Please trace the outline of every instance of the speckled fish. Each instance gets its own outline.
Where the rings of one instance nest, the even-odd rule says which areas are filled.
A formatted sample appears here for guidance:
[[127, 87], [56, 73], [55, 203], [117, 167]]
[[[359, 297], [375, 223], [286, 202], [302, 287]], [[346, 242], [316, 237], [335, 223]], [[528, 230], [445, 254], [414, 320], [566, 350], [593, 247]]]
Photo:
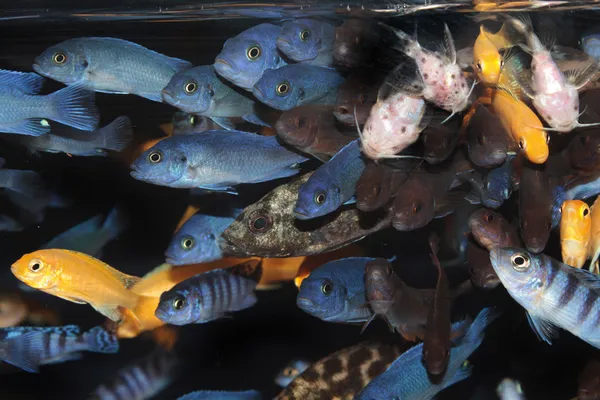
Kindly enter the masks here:
[[404, 165], [399, 168], [393, 167], [380, 163], [368, 163], [356, 186], [356, 204], [358, 209], [367, 212], [373, 211], [386, 205], [397, 193], [400, 186], [407, 180], [414, 168], [414, 162], [412, 166]]
[[466, 109], [470, 102], [470, 97], [474, 84], [469, 83], [457, 61], [457, 56], [453, 39], [448, 27], [444, 23], [444, 54], [429, 51], [421, 47], [419, 43], [403, 31], [391, 28], [402, 42], [400, 50], [416, 61], [419, 79], [415, 80], [410, 75], [398, 76], [394, 83], [397, 87], [401, 88], [414, 95], [423, 96], [426, 100], [443, 109], [452, 113], [451, 116]]
[[600, 197], [599, 196], [594, 202], [591, 208], [591, 225], [589, 251], [589, 256], [591, 259], [589, 270], [597, 274], [600, 273], [598, 265], [598, 260], [600, 256]]
[[134, 94], [158, 102], [162, 102], [161, 92], [175, 73], [191, 67], [189, 62], [158, 53], [135, 43], [117, 38], [103, 37], [83, 37], [70, 39], [50, 47], [34, 60], [33, 69], [39, 74], [69, 85], [78, 84], [87, 89], [99, 92], [115, 94]]
[[43, 82], [43, 78], [31, 73], [23, 73], [14, 71], [0, 70], [0, 101], [4, 106], [0, 112], [0, 132], [33, 136], [37, 136], [50, 132], [50, 126], [47, 119], [61, 123], [81, 130], [92, 131], [96, 129], [98, 125], [99, 115], [94, 103], [95, 95], [80, 85], [64, 88], [48, 95], [39, 95]]
[[102, 384], [98, 386], [87, 400], [142, 400], [149, 399], [161, 392], [170, 385], [177, 373], [177, 369], [179, 365], [178, 359], [172, 354], [161, 349], [158, 349], [146, 357], [128, 365], [117, 372], [115, 379], [109, 384]]
[[261, 400], [262, 398], [261, 393], [255, 390], [241, 391], [223, 391], [203, 390], [192, 392], [177, 398], [177, 400]]
[[22, 223], [15, 219], [7, 215], [2, 214], [1, 216], [0, 214], [0, 232], [19, 232], [26, 228], [22, 225]]
[[275, 383], [282, 388], [286, 387], [302, 373], [311, 366], [311, 363], [305, 360], [301, 359], [297, 359], [289, 362], [278, 374], [275, 379]]
[[[421, 360], [421, 356], [423, 344], [416, 345], [404, 353], [390, 365], [388, 369], [365, 387], [355, 399], [360, 400], [374, 400], [398, 398], [405, 400], [421, 400], [433, 398], [441, 391], [450, 386], [469, 377], [473, 368], [465, 364], [466, 359], [483, 343], [484, 331], [488, 324], [494, 320], [495, 316], [492, 310], [488, 308], [481, 311], [462, 338], [458, 340], [455, 346], [450, 351], [448, 368], [441, 382], [435, 384], [431, 382], [426, 369]], [[455, 326], [463, 323], [459, 322]]]
[[120, 346], [115, 335], [98, 326], [80, 335], [80, 327], [72, 325], [54, 327], [16, 327], [0, 329], [0, 359], [29, 372], [38, 372], [39, 365], [51, 364], [80, 359], [82, 351], [87, 351], [101, 353], [117, 353]]
[[[532, 103], [537, 111], [554, 130], [560, 132], [569, 132], [578, 127], [592, 126], [600, 124], [582, 124], [578, 122], [579, 114], [579, 90], [587, 84], [599, 70], [600, 65], [596, 62], [589, 63], [586, 68], [570, 73], [565, 76], [555, 63], [549, 50], [547, 50], [533, 31], [531, 23], [528, 19], [521, 20], [513, 18], [509, 20], [513, 27], [526, 37], [528, 49], [531, 53], [531, 75], [526, 74], [521, 64], [517, 63], [512, 66], [516, 72], [513, 76], [523, 93], [532, 99]], [[517, 58], [511, 58], [505, 62], [516, 62]]]
[[510, 295], [525, 309], [531, 326], [540, 339], [550, 344], [558, 334], [557, 327], [567, 330], [596, 348], [600, 348], [600, 337], [596, 320], [598, 309], [597, 301], [600, 296], [600, 277], [585, 270], [574, 268], [542, 254], [536, 255], [523, 249], [510, 248], [494, 249], [490, 252], [490, 259], [497, 274]]
[[492, 289], [500, 285], [500, 281], [491, 264], [489, 256], [489, 252], [485, 249], [480, 247], [471, 240], [467, 242], [466, 256], [468, 269], [469, 269], [470, 279], [474, 286], [483, 289]]
[[371, 109], [377, 99], [378, 89], [383, 82], [384, 78], [381, 74], [374, 70], [369, 70], [366, 69], [353, 72], [344, 83], [339, 86], [337, 99], [334, 114], [335, 118], [341, 123], [348, 126], [356, 126], [356, 120], [360, 126], [365, 124]]
[[580, 372], [578, 378], [578, 393], [577, 400], [592, 400], [597, 399], [600, 395], [600, 362], [596, 359], [591, 359]]
[[277, 38], [276, 42], [278, 50], [290, 59], [294, 61], [317, 66], [327, 67], [331, 67], [333, 63], [332, 49], [335, 36], [335, 26], [327, 21], [313, 19], [302, 18], [283, 22], [281, 26], [281, 32]]
[[199, 188], [218, 191], [226, 191], [239, 184], [246, 183], [257, 183], [295, 175], [298, 171], [297, 165], [307, 159], [288, 150], [279, 144], [276, 137], [261, 136], [251, 133], [231, 130], [229, 131], [207, 131], [201, 135], [182, 135], [165, 138], [143, 153], [131, 166], [131, 176], [145, 182], [177, 188]]
[[349, 202], [353, 202], [352, 199], [355, 194], [356, 183], [364, 171], [365, 163], [362, 158], [359, 141], [355, 140], [346, 146], [327, 162], [319, 167], [304, 184], [300, 186], [294, 212], [296, 218], [306, 220], [330, 214]]
[[239, 311], [253, 306], [257, 301], [254, 291], [262, 273], [259, 260], [251, 260], [227, 269], [219, 269], [206, 272], [195, 276], [177, 284], [171, 289], [160, 296], [160, 302], [156, 311], [156, 317], [166, 323], [177, 325], [183, 325], [195, 323], [204, 323], [224, 317], [229, 312]]
[[549, 178], [544, 170], [539, 169], [529, 165], [524, 165], [522, 170], [519, 194], [519, 217], [521, 236], [528, 250], [533, 252], [538, 253], [543, 251], [549, 238], [552, 227], [552, 217], [553, 197]]
[[39, 248], [42, 249], [61, 249], [77, 251], [83, 253], [96, 257], [100, 257], [103, 248], [110, 242], [122, 234], [127, 228], [129, 224], [129, 218], [125, 211], [119, 207], [114, 207], [106, 217], [101, 214], [95, 216], [81, 223], [58, 235], [56, 237]]
[[526, 400], [521, 385], [518, 381], [508, 378], [504, 378], [497, 386], [496, 392], [501, 400]]
[[84, 131], [79, 130], [65, 126], [52, 126], [51, 132], [36, 137], [26, 136], [18, 137], [19, 142], [25, 145], [31, 152], [64, 153], [73, 156], [106, 156], [108, 151], [120, 152], [124, 150], [131, 141], [133, 137], [132, 125], [130, 119], [125, 116], [120, 116], [108, 124], [92, 132]]
[[592, 220], [589, 206], [584, 202], [580, 200], [566, 200], [561, 207], [560, 236], [562, 262], [576, 268], [582, 268], [588, 257], [592, 226]]
[[286, 143], [303, 152], [314, 156], [324, 161], [328, 160], [346, 145], [355, 139], [355, 137], [340, 131], [336, 124], [336, 120], [332, 115], [333, 107], [328, 105], [305, 105], [283, 112], [275, 125], [278, 137]]
[[278, 110], [288, 110], [306, 104], [335, 104], [337, 96], [337, 89], [344, 80], [334, 69], [303, 64], [291, 64], [275, 69], [267, 69], [253, 87], [252, 92], [259, 101]]
[[224, 257], [218, 243], [218, 239], [223, 232], [235, 219], [242, 210], [235, 210], [234, 215], [228, 216], [209, 215], [200, 213], [193, 216], [174, 234], [168, 247], [165, 252], [166, 262], [173, 265], [180, 265], [200, 263], [214, 261]]
[[120, 307], [131, 309], [135, 309], [140, 297], [128, 289], [138, 282], [139, 278], [121, 273], [108, 265], [86, 254], [68, 250], [54, 249], [45, 249], [26, 254], [12, 265], [11, 270], [16, 277], [30, 287], [78, 304], [89, 304], [102, 314], [114, 321], [119, 321], [121, 317]]
[[188, 113], [209, 117], [222, 126], [234, 128], [232, 124], [228, 118], [240, 117], [250, 122], [264, 124], [256, 115], [255, 101], [249, 94], [234, 88], [230, 83], [218, 77], [212, 65], [203, 65], [182, 71], [174, 75], [162, 91], [163, 101]]
[[391, 226], [391, 215], [387, 209], [377, 213], [365, 214], [353, 208], [342, 210], [330, 219], [316, 221], [299, 221], [295, 218], [293, 210], [298, 197], [298, 189], [312, 175], [309, 173], [296, 180], [280, 186], [269, 193], [256, 203], [246, 208], [242, 213], [225, 231], [222, 235], [221, 247], [226, 255], [254, 255], [264, 257], [288, 257], [318, 254], [335, 250], [361, 239], [370, 234]]
[[359, 323], [369, 321], [373, 315], [365, 296], [364, 272], [366, 264], [376, 259], [363, 257], [352, 257], [329, 262], [312, 271], [308, 277], [303, 280], [298, 293], [296, 303], [299, 308], [305, 312], [324, 321], [343, 323]]
[[517, 146], [505, 130], [500, 118], [490, 111], [488, 107], [478, 104], [466, 128], [467, 146], [469, 158], [475, 165], [486, 168], [502, 165], [506, 160], [508, 154], [514, 153]]
[[481, 208], [471, 214], [468, 221], [469, 227], [473, 237], [478, 244], [490, 251], [495, 248], [512, 247], [518, 247], [521, 243], [518, 232], [516, 227], [506, 220], [503, 215], [498, 212], [485, 208]]
[[250, 91], [258, 81], [267, 69], [277, 69], [287, 64], [278, 53], [276, 41], [280, 34], [282, 28], [273, 24], [263, 23], [248, 29], [229, 39], [224, 43], [222, 51], [218, 54], [213, 65], [218, 74], [235, 85]]
[[301, 374], [277, 396], [275, 400], [311, 400], [334, 399], [352, 399], [357, 394], [372, 380], [384, 371], [400, 353], [400, 348], [376, 343], [365, 342], [341, 350], [318, 361]]
[[458, 144], [459, 136], [460, 120], [457, 119], [444, 124], [435, 124], [431, 123], [426, 127], [421, 134], [421, 140], [423, 144], [423, 158], [430, 164], [438, 164], [448, 159], [454, 152]]

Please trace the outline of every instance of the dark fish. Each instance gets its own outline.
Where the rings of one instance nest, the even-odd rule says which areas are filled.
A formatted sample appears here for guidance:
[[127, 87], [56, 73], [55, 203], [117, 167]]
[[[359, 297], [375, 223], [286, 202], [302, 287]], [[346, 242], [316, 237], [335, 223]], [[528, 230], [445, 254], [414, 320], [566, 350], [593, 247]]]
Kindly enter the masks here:
[[513, 189], [518, 189], [518, 183], [515, 178], [515, 173], [512, 160], [509, 157], [503, 165], [490, 170], [483, 177], [477, 172], [473, 172], [467, 180], [471, 184], [472, 190], [467, 196], [467, 200], [473, 204], [482, 204], [486, 207], [497, 209], [512, 195]]
[[578, 400], [594, 400], [600, 398], [600, 362], [596, 359], [591, 359], [586, 365], [580, 373], [578, 377], [578, 381], [579, 385], [578, 390]]
[[173, 130], [172, 135], [183, 135], [199, 133], [209, 130], [216, 130], [221, 129], [219, 125], [209, 118], [186, 113], [181, 111], [174, 112], [172, 119]]
[[329, 159], [350, 142], [356, 139], [355, 135], [347, 135], [340, 131], [336, 125], [336, 121], [332, 114], [333, 110], [333, 106], [321, 105], [305, 105], [283, 112], [275, 125], [276, 133], [283, 141], [292, 146], [305, 153], [310, 154], [324, 161]]
[[349, 126], [356, 126], [356, 120], [359, 125], [364, 125], [370, 113], [371, 107], [376, 103], [379, 88], [386, 77], [372, 70], [360, 70], [351, 74], [343, 84], [339, 86], [337, 100], [334, 110], [334, 115], [340, 123]]
[[482, 208], [472, 213], [469, 219], [469, 227], [474, 238], [477, 243], [489, 251], [494, 248], [511, 247], [517, 247], [521, 245], [517, 228], [508, 221], [499, 213], [488, 209]]
[[554, 203], [553, 194], [549, 177], [543, 169], [535, 167], [531, 164], [525, 163], [523, 167], [520, 180], [519, 201], [519, 219], [521, 236], [527, 249], [532, 252], [539, 253], [543, 251], [549, 238], [552, 227], [553, 207]]
[[572, 137], [567, 148], [563, 152], [568, 158], [572, 167], [579, 170], [590, 171], [597, 171], [600, 167], [600, 131], [596, 130], [586, 130]]
[[377, 46], [380, 42], [383, 34], [382, 29], [378, 23], [373, 20], [363, 19], [349, 19], [336, 29], [333, 47], [333, 55], [334, 63], [342, 67], [353, 68], [373, 62], [373, 55]]
[[478, 104], [475, 107], [475, 112], [470, 118], [466, 130], [468, 150], [470, 160], [477, 166], [489, 168], [503, 164], [509, 154], [516, 154], [516, 145], [505, 130], [499, 117], [494, 114], [485, 106]]
[[358, 209], [367, 212], [378, 209], [386, 205], [396, 194], [400, 186], [407, 180], [414, 168], [407, 168], [399, 169], [391, 167], [381, 163], [369, 163], [357, 183], [356, 188], [356, 204]]
[[470, 239], [467, 243], [467, 248], [466, 252], [467, 256], [467, 263], [469, 270], [471, 283], [472, 282], [475, 287], [486, 289], [492, 289], [496, 287], [500, 284], [500, 280], [494, 270], [489, 257], [489, 252], [485, 249], [479, 246]]
[[460, 126], [460, 119], [456, 118], [451, 120], [444, 124], [436, 123], [431, 123], [421, 132], [421, 140], [424, 147], [423, 158], [430, 164], [438, 164], [448, 159], [454, 152], [458, 143]]
[[365, 214], [354, 208], [342, 210], [328, 218], [309, 221], [300, 221], [295, 218], [293, 210], [298, 197], [298, 189], [313, 174], [309, 173], [300, 178], [276, 188], [256, 203], [246, 208], [242, 213], [225, 231], [222, 235], [223, 240], [220, 244], [225, 254], [245, 256], [252, 255], [264, 257], [286, 257], [310, 255], [332, 251], [359, 240], [370, 234], [391, 226], [391, 214], [388, 209], [377, 213]]
[[374, 343], [365, 342], [343, 349], [318, 361], [302, 373], [277, 396], [275, 400], [313, 400], [336, 399], [350, 399], [357, 394], [372, 380], [387, 369], [390, 364], [401, 354], [400, 348]]

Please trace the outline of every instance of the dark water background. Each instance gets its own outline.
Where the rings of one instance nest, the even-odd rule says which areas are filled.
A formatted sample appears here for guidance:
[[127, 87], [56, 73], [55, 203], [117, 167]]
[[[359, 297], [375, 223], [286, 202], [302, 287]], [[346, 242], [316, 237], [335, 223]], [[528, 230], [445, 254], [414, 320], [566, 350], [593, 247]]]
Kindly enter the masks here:
[[[267, 400], [279, 392], [273, 381], [275, 375], [290, 359], [301, 357], [315, 361], [335, 351], [367, 339], [401, 341], [399, 335], [392, 335], [381, 321], [377, 321], [361, 336], [360, 327], [327, 323], [303, 313], [295, 306], [296, 288], [289, 282], [282, 289], [258, 293], [258, 304], [227, 319], [206, 324], [184, 327], [178, 350], [185, 364], [172, 384], [155, 399], [173, 399], [193, 390], [206, 389], [234, 390], [259, 389]], [[154, 186], [131, 179], [127, 163], [115, 158], [71, 158], [63, 154], [32, 156], [24, 149], [0, 137], [0, 157], [6, 158], [8, 168], [37, 170], [48, 182], [56, 182], [61, 192], [74, 199], [73, 206], [66, 209], [49, 209], [43, 223], [14, 234], [0, 233], [0, 289], [13, 289], [17, 283], [8, 267], [23, 254], [33, 251], [59, 233], [98, 213], [107, 212], [117, 203], [122, 204], [131, 216], [131, 228], [105, 248], [103, 261], [128, 274], [142, 275], [164, 261], [163, 252], [188, 201], [187, 191]], [[478, 292], [460, 300], [455, 308], [456, 318], [477, 313], [483, 304], [496, 304], [505, 307], [505, 315], [488, 329], [484, 343], [471, 359], [476, 368], [473, 377], [444, 392], [440, 399], [495, 398], [495, 387], [503, 377], [512, 377], [520, 380], [529, 399], [567, 399], [575, 396], [577, 375], [588, 359], [598, 355], [596, 350], [565, 332], [553, 347], [539, 342], [527, 324], [522, 310], [500, 288], [491, 292]], [[30, 72], [32, 60], [49, 46], [73, 37], [86, 36], [111, 36], [132, 41], [164, 54], [189, 60], [195, 65], [211, 64], [226, 39], [258, 23], [258, 19], [157, 22], [139, 20], [101, 21], [78, 18], [53, 19], [35, 18], [0, 22], [0, 68]], [[40, 374], [27, 374], [8, 367], [0, 378], [0, 399], [85, 399], [100, 383], [110, 383], [116, 370], [151, 352], [154, 343], [145, 337], [121, 341], [121, 351], [116, 356], [87, 353], [82, 361], [42, 367]], [[390, 229], [361, 242], [372, 256], [398, 256], [395, 266], [406, 283], [419, 287], [434, 286], [436, 273], [429, 259], [426, 236], [430, 229], [444, 230], [443, 222], [437, 221], [415, 234], [402, 234]], [[99, 94], [96, 99], [102, 116], [101, 127], [121, 114], [132, 118], [136, 139], [162, 136], [157, 125], [170, 121], [174, 108], [137, 97]], [[472, 44], [478, 32], [477, 24], [465, 14], [449, 13], [425, 14], [395, 19], [393, 23], [408, 29], [417, 21], [420, 33], [441, 37], [442, 23], [447, 21], [456, 39], [458, 49]], [[558, 44], [575, 47], [582, 34], [594, 28], [598, 21], [593, 12], [538, 14], [534, 19], [537, 31], [555, 36]], [[86, 329], [103, 322], [104, 318], [87, 305], [78, 305], [41, 293], [34, 293], [33, 297], [49, 307], [59, 309], [64, 324], [77, 324]], [[556, 258], [561, 251], [554, 233], [546, 252]], [[51, 2], [25, 2], [19, 7], [35, 9], [41, 5], [52, 11]], [[466, 270], [458, 268], [447, 272], [457, 282], [467, 277]], [[6, 16], [19, 11], [16, 2], [6, 6]], [[62, 86], [49, 80], [44, 89], [50, 92]], [[515, 218], [514, 209], [508, 205], [505, 210], [506, 217]], [[134, 2], [120, 2], [119, 8], [134, 7]], [[255, 188], [260, 196], [268, 190], [267, 185]], [[0, 198], [0, 210], [13, 206]], [[67, 1], [56, 6], [60, 11]]]

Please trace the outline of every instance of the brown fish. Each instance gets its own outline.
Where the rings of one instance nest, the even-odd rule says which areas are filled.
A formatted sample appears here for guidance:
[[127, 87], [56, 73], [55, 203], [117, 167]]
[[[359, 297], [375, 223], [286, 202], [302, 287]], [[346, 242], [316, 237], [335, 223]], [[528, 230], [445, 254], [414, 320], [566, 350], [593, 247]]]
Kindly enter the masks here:
[[438, 164], [448, 159], [454, 152], [459, 141], [460, 119], [455, 118], [444, 124], [438, 123], [430, 123], [421, 133], [420, 137], [424, 147], [423, 158], [430, 164]]
[[600, 170], [600, 129], [594, 129], [592, 130], [586, 130], [576, 135], [574, 135], [567, 148], [563, 152], [563, 153], [569, 161], [572, 168], [589, 172]]
[[382, 38], [383, 30], [376, 21], [368, 19], [348, 19], [340, 26], [336, 30], [332, 53], [335, 64], [342, 67], [353, 68], [367, 64], [372, 62], [376, 49]]
[[400, 167], [399, 161], [394, 164], [398, 166], [393, 167], [380, 163], [368, 163], [356, 186], [356, 204], [358, 209], [367, 212], [375, 210], [383, 207], [395, 196], [403, 182], [409, 177], [411, 172], [414, 170], [414, 166], [410, 167], [407, 163], [405, 167]]
[[466, 128], [467, 146], [470, 160], [477, 166], [488, 168], [500, 165], [504, 163], [508, 155], [516, 154], [516, 144], [505, 130], [500, 119], [485, 106], [480, 104], [475, 104], [475, 113], [472, 115]]
[[578, 389], [578, 400], [594, 400], [600, 398], [600, 362], [596, 359], [591, 359], [580, 373], [578, 379], [579, 386]]
[[521, 243], [518, 232], [516, 227], [503, 217], [502, 214], [486, 208], [481, 208], [470, 215], [469, 220], [469, 227], [474, 238], [477, 243], [489, 251], [495, 248], [510, 247], [520, 247]]
[[466, 252], [467, 256], [467, 263], [471, 277], [471, 281], [475, 287], [486, 289], [492, 289], [496, 287], [500, 284], [500, 280], [494, 270], [490, 260], [489, 252], [485, 249], [479, 246], [470, 239], [467, 243], [467, 248]]
[[372, 380], [387, 369], [392, 362], [401, 355], [401, 347], [391, 346], [375, 343], [365, 342], [341, 350], [318, 361], [312, 365], [295, 379], [277, 396], [275, 400], [319, 400], [330, 399], [351, 400]]
[[360, 70], [351, 74], [345, 82], [339, 86], [337, 100], [334, 110], [334, 115], [340, 123], [349, 126], [355, 127], [357, 120], [359, 125], [364, 125], [370, 113], [371, 108], [377, 100], [378, 90], [386, 77], [372, 70]]
[[552, 227], [552, 215], [553, 199], [550, 178], [545, 172], [543, 168], [537, 167], [530, 163], [524, 163], [521, 174], [519, 196], [519, 219], [521, 236], [526, 247], [530, 251], [534, 253], [539, 253], [543, 251], [549, 238]]
[[254, 255], [264, 257], [276, 257], [307, 256], [332, 251], [359, 240], [370, 234], [391, 226], [391, 213], [387, 210], [367, 214], [353, 208], [346, 208], [328, 216], [312, 220], [302, 221], [296, 219], [293, 212], [298, 196], [299, 187], [308, 180], [312, 173], [308, 173], [298, 179], [278, 187], [266, 195], [259, 201], [247, 207], [225, 231], [222, 235], [221, 247], [226, 255]]
[[347, 144], [356, 139], [357, 132], [349, 132], [346, 134], [339, 130], [336, 124], [336, 120], [333, 114], [334, 106], [318, 105], [304, 105], [292, 109], [288, 111], [283, 112], [275, 124], [275, 128], [279, 137], [283, 141], [301, 151], [312, 155], [324, 161], [328, 160]]

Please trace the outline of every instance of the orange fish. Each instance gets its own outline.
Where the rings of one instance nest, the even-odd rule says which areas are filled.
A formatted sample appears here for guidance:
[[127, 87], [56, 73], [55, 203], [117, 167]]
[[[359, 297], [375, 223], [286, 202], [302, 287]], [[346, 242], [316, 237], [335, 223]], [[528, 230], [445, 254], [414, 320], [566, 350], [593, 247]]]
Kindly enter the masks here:
[[589, 269], [592, 272], [599, 274], [599, 270], [598, 261], [600, 254], [600, 195], [594, 202], [591, 208], [591, 228], [590, 239], [589, 254], [592, 260], [591, 261]]
[[138, 282], [139, 278], [124, 274], [99, 260], [86, 254], [69, 250], [55, 249], [45, 249], [36, 251], [25, 255], [12, 265], [11, 270], [16, 277], [29, 286], [47, 293], [78, 304], [88, 304], [102, 314], [114, 321], [119, 321], [121, 317], [120, 307], [128, 309], [136, 309], [140, 296], [128, 289]]
[[152, 337], [156, 344], [157, 344], [167, 351], [171, 351], [173, 349], [179, 338], [179, 327], [168, 325], [164, 325], [157, 328], [152, 331]]
[[60, 325], [60, 320], [55, 310], [43, 306], [37, 302], [25, 297], [19, 292], [9, 292], [0, 294], [0, 328], [10, 327], [26, 323], [32, 325], [38, 325], [55, 326]]
[[568, 200], [563, 203], [561, 208], [562, 212], [560, 224], [560, 234], [561, 250], [563, 263], [570, 265], [576, 268], [582, 268], [588, 258], [590, 239], [592, 227], [592, 220], [589, 206], [584, 202], [580, 200]]
[[488, 85], [496, 85], [500, 77], [503, 64], [503, 57], [500, 53], [500, 51], [513, 45], [508, 32], [510, 25], [505, 23], [497, 33], [493, 34], [485, 29], [483, 25], [480, 28], [480, 32], [475, 42], [473, 49], [473, 57], [474, 69], [479, 80]]

